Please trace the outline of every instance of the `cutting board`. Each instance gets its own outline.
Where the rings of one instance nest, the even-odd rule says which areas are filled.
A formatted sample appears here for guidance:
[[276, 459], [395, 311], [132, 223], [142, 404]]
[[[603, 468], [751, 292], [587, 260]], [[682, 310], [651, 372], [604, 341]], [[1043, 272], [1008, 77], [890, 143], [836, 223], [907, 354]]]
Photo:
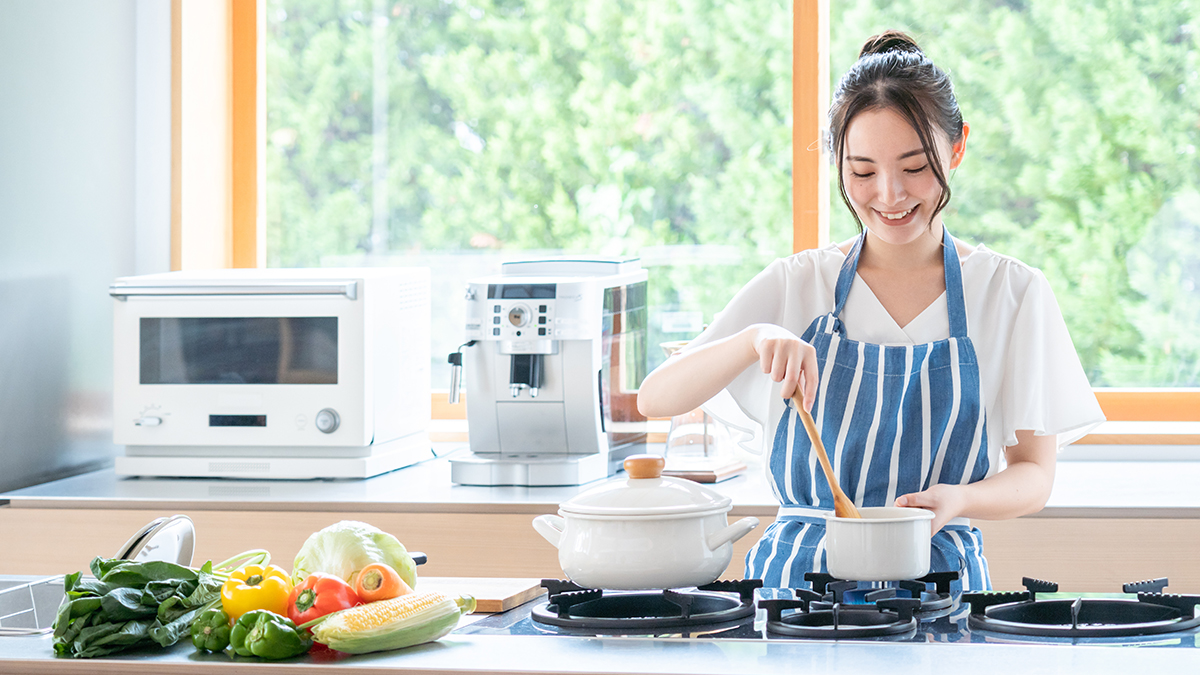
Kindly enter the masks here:
[[546, 593], [540, 584], [542, 579], [472, 577], [436, 577], [418, 576], [417, 591], [440, 591], [452, 594], [472, 595], [477, 601], [476, 613], [495, 613], [506, 611]]

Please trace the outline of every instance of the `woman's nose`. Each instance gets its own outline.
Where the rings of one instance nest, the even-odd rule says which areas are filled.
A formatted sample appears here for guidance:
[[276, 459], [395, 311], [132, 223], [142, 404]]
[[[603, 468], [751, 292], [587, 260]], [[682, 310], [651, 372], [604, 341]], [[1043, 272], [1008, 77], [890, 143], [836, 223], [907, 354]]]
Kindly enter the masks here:
[[901, 175], [895, 173], [880, 171], [878, 175], [880, 180], [880, 184], [878, 188], [880, 201], [886, 204], [893, 205], [897, 205], [906, 199], [907, 195]]

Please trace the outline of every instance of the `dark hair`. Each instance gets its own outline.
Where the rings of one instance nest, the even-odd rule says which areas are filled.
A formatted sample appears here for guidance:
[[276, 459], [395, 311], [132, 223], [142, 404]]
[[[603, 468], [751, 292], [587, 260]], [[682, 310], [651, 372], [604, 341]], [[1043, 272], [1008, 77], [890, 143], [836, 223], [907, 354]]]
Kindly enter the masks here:
[[878, 109], [891, 109], [906, 119], [917, 133], [934, 175], [942, 190], [942, 195], [930, 218], [930, 224], [949, 202], [951, 191], [934, 142], [934, 128], [942, 129], [953, 145], [963, 138], [963, 121], [949, 76], [927, 57], [912, 38], [900, 31], [890, 30], [868, 39], [863, 46], [858, 59], [838, 83], [829, 112], [830, 130], [830, 150], [837, 168], [839, 192], [862, 232], [863, 226], [847, 195], [842, 174], [847, 127], [860, 112]]

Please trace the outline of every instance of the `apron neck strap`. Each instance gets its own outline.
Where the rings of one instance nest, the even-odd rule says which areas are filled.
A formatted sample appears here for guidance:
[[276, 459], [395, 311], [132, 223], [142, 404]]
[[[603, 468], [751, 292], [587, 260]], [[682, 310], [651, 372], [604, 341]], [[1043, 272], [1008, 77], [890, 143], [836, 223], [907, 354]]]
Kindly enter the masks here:
[[[962, 338], [967, 337], [967, 322], [960, 261], [952, 238], [947, 228], [943, 227], [943, 238], [942, 245], [947, 305], [950, 333], [951, 337]], [[855, 240], [842, 265], [835, 290], [835, 308], [832, 315], [838, 319], [843, 309], [855, 276], [866, 234], [866, 230]]]

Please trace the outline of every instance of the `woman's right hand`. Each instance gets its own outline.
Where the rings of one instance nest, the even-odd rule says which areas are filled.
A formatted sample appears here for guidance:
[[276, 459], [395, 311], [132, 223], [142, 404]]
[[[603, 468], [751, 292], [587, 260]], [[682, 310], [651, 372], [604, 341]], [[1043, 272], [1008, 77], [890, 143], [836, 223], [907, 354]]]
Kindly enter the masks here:
[[786, 329], [773, 324], [755, 324], [752, 328], [752, 346], [759, 359], [762, 372], [769, 375], [773, 381], [781, 383], [781, 391], [786, 398], [802, 393], [802, 404], [805, 410], [811, 410], [816, 395], [818, 378], [818, 365], [814, 347]]

